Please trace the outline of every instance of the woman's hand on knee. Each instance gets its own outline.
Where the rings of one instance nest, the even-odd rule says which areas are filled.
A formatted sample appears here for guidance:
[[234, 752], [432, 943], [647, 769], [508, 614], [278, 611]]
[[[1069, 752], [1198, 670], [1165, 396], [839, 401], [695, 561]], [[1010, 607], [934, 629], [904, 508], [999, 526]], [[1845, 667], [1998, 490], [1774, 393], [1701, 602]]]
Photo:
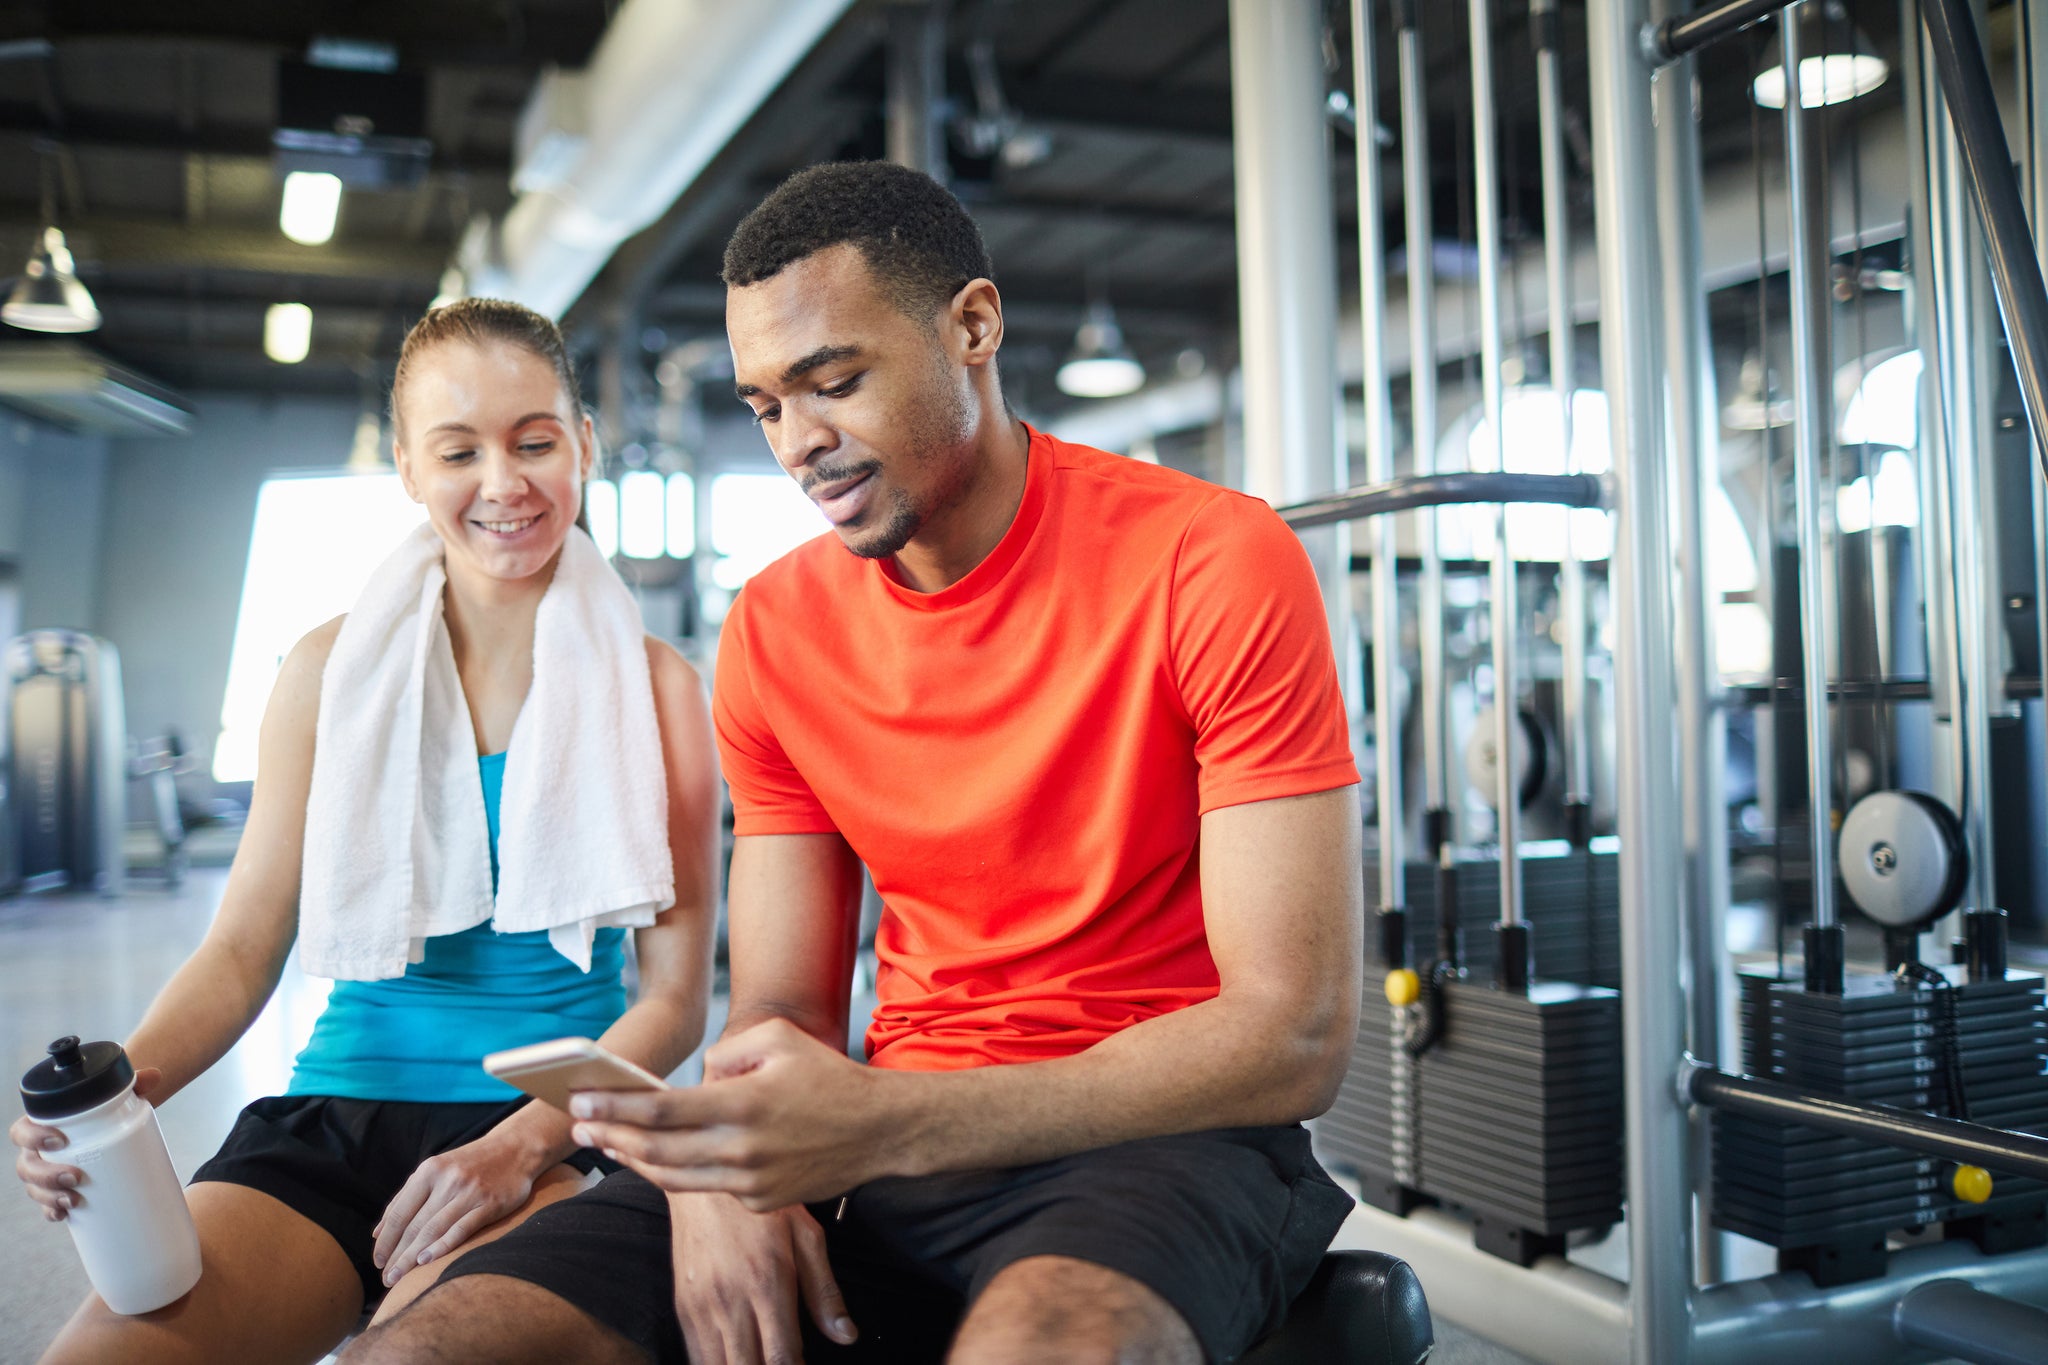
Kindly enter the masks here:
[[423, 1161], [388, 1207], [377, 1228], [373, 1259], [387, 1287], [394, 1285], [406, 1272], [453, 1252], [473, 1235], [519, 1209], [529, 1198], [539, 1173], [528, 1156], [488, 1136]]
[[[47, 1221], [62, 1221], [78, 1202], [76, 1188], [84, 1175], [78, 1168], [49, 1160], [47, 1154], [62, 1150], [67, 1141], [59, 1130], [22, 1116], [10, 1126], [9, 1137], [18, 1150], [14, 1168], [29, 1197], [41, 1207]], [[134, 1087], [137, 1095], [145, 1098], [160, 1080], [161, 1072], [155, 1068], [143, 1068], [135, 1073]]]

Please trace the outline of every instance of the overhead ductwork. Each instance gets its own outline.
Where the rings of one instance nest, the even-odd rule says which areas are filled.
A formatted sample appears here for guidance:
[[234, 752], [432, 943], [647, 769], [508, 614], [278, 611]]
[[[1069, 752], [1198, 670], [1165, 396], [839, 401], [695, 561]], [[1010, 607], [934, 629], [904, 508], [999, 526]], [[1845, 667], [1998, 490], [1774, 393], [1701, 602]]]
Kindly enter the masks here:
[[179, 435], [190, 431], [194, 415], [185, 400], [171, 390], [109, 360], [85, 346], [69, 342], [13, 343], [0, 345], [0, 403], [70, 432], [121, 437]]
[[588, 68], [578, 73], [554, 73], [542, 82], [521, 128], [521, 161], [513, 178], [520, 195], [494, 232], [471, 235], [459, 261], [470, 293], [512, 298], [555, 318], [567, 311], [623, 240], [655, 221], [692, 182], [849, 8], [852, 0], [626, 0], [603, 35]]

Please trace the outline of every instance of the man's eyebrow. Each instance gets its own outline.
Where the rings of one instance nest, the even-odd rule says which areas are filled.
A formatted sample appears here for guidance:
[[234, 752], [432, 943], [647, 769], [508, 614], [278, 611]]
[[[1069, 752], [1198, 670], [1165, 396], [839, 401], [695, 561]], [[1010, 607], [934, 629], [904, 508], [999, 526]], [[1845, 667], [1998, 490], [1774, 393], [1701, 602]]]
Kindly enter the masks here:
[[[862, 354], [860, 346], [852, 344], [836, 344], [819, 347], [792, 362], [780, 375], [779, 382], [786, 385], [819, 368], [857, 357]], [[735, 395], [743, 400], [761, 392], [758, 386], [747, 384], [735, 384]]]

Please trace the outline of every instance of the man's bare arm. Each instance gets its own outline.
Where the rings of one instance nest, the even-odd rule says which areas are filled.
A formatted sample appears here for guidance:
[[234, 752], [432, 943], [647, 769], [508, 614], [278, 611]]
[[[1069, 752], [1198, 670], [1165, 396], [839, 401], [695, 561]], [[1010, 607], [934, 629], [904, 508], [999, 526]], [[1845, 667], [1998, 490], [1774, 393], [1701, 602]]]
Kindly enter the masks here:
[[862, 879], [860, 864], [843, 838], [836, 834], [742, 836], [735, 841], [728, 886], [731, 1001], [725, 1035], [729, 1037], [770, 1019], [786, 1019], [813, 1037], [843, 1051], [847, 1037], [851, 977], [857, 946]]

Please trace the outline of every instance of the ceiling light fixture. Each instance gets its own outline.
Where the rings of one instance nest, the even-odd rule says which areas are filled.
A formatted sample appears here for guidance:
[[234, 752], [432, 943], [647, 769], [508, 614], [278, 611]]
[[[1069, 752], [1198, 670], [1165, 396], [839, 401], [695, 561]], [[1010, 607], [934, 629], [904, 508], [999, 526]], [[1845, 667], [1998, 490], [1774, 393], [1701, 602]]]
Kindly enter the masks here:
[[1073, 350], [1056, 373], [1056, 386], [1066, 395], [1083, 398], [1107, 398], [1128, 395], [1143, 386], [1146, 376], [1143, 368], [1128, 349], [1110, 306], [1105, 302], [1093, 303], [1077, 332]]
[[322, 245], [333, 237], [342, 195], [342, 182], [338, 176], [323, 172], [294, 171], [285, 176], [280, 215], [280, 228], [289, 239], [307, 245]]
[[[1835, 22], [1844, 18], [1838, 6], [1829, 5], [1825, 22], [1814, 22], [1809, 46], [1820, 49], [1801, 58], [1799, 79], [1802, 107], [1810, 109], [1845, 103], [1880, 88], [1888, 78], [1889, 67], [1859, 27], [1845, 23], [1848, 37], [1847, 50], [1834, 50], [1842, 36]], [[1782, 39], [1774, 35], [1764, 55], [1763, 67], [1753, 81], [1752, 96], [1760, 108], [1783, 109], [1786, 97], [1786, 75], [1783, 64]]]
[[74, 262], [62, 232], [51, 225], [43, 230], [20, 278], [0, 310], [0, 321], [27, 330], [49, 333], [79, 333], [97, 330], [103, 319], [87, 288], [76, 278]]
[[296, 364], [305, 360], [310, 350], [312, 311], [309, 306], [299, 303], [277, 303], [266, 310], [264, 333], [264, 350], [269, 359], [281, 364]]

